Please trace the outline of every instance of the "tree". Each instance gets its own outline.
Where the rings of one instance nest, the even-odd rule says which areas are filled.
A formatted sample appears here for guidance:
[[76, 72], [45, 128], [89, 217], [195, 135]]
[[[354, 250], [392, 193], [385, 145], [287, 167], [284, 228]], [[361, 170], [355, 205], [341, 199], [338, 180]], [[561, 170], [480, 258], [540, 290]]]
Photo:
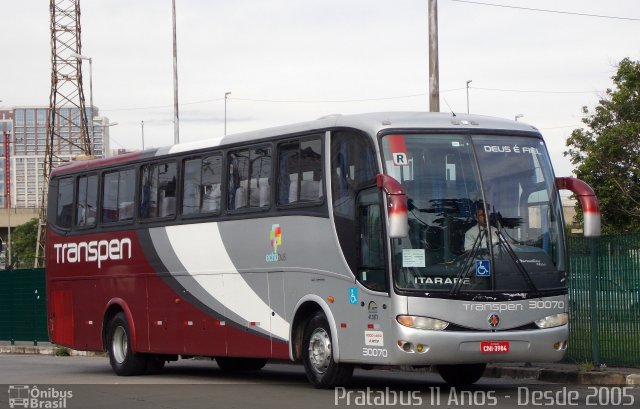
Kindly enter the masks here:
[[23, 224], [16, 226], [12, 231], [11, 249], [12, 253], [12, 268], [32, 268], [34, 264], [39, 218], [34, 218]]
[[[600, 203], [603, 233], [640, 232], [640, 63], [626, 58], [619, 63], [617, 72], [612, 78], [616, 89], [607, 89], [595, 110], [591, 111], [585, 106], [582, 111], [585, 115], [582, 122], [588, 127], [574, 130], [566, 143], [568, 149], [564, 153], [576, 167], [575, 175], [593, 187]], [[578, 219], [582, 219], [582, 212], [578, 210]]]

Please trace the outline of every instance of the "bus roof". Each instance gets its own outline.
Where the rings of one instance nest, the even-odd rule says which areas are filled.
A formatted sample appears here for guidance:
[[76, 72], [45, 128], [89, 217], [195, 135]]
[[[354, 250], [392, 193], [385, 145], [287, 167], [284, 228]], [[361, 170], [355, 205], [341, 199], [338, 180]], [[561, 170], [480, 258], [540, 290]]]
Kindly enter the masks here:
[[332, 128], [350, 128], [359, 129], [371, 135], [376, 135], [384, 129], [458, 129], [471, 130], [475, 129], [523, 131], [539, 133], [536, 128], [523, 122], [486, 116], [462, 114], [419, 112], [379, 112], [375, 113], [344, 115], [338, 114], [325, 116], [315, 120], [235, 134], [193, 142], [183, 143], [167, 147], [150, 149], [107, 158], [88, 161], [75, 161], [55, 169], [52, 174], [86, 170], [99, 167], [115, 165], [142, 159], [160, 156], [172, 153], [180, 153], [221, 146], [269, 138], [274, 136], [326, 130]]

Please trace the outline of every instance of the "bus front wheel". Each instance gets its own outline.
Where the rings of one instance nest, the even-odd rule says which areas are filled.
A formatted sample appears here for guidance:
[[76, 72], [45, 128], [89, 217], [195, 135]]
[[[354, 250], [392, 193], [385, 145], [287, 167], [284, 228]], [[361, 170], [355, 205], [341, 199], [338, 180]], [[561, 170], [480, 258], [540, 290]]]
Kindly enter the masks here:
[[336, 363], [333, 357], [333, 348], [330, 328], [324, 313], [318, 312], [311, 318], [306, 327], [303, 339], [303, 349], [302, 353], [306, 376], [313, 385], [319, 388], [328, 388], [344, 384], [348, 382], [352, 375], [354, 367], [350, 364]]
[[438, 365], [437, 370], [446, 383], [452, 386], [465, 386], [470, 385], [478, 381], [482, 376], [486, 368], [486, 364], [469, 364], [447, 365]]
[[133, 352], [131, 344], [131, 336], [128, 322], [124, 313], [120, 312], [114, 316], [109, 325], [108, 338], [108, 348], [110, 363], [113, 370], [118, 376], [126, 376], [139, 375], [144, 373], [147, 367], [147, 356]]

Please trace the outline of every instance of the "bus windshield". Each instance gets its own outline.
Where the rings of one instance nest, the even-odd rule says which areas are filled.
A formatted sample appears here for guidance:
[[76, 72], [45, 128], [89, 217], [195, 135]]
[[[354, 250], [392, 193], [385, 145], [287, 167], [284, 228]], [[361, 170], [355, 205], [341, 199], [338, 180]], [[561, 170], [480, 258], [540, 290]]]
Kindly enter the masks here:
[[438, 134], [384, 135], [382, 143], [386, 173], [400, 182], [407, 192], [409, 228], [409, 237], [392, 240], [394, 284], [399, 289], [420, 292], [427, 295], [440, 296], [444, 293], [454, 296], [463, 293], [510, 293], [539, 295], [541, 291], [562, 289], [566, 285], [561, 208], [549, 159], [543, 141], [536, 137], [518, 136]]

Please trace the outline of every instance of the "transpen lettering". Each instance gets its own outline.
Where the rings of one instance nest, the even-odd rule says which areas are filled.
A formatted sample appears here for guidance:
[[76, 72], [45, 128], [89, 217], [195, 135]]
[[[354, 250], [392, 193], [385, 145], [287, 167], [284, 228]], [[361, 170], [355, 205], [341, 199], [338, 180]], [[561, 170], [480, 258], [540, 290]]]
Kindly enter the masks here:
[[117, 260], [130, 259], [132, 252], [131, 248], [132, 244], [129, 238], [118, 239], [94, 241], [75, 243], [58, 243], [53, 245], [56, 252], [56, 263], [63, 263], [97, 262], [100, 269], [103, 261], [110, 260]]

